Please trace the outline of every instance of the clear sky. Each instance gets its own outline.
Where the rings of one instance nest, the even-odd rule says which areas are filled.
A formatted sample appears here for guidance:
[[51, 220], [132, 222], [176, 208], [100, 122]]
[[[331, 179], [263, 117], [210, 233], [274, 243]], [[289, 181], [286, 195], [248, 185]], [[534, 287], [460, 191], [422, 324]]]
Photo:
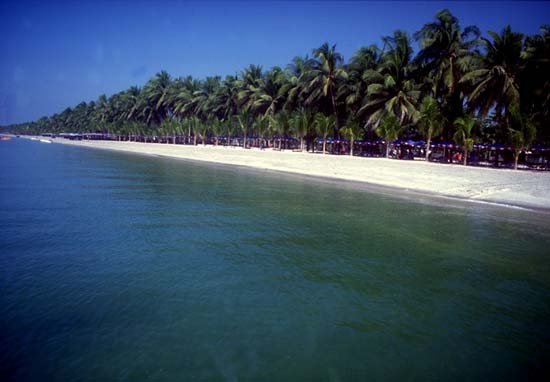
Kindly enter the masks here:
[[80, 102], [94, 100], [101, 94], [109, 95], [133, 85], [141, 86], [158, 71], [166, 70], [173, 76], [191, 75], [202, 78], [208, 75], [234, 74], [249, 64], [260, 64], [266, 69], [275, 65], [284, 66], [295, 56], [306, 54], [326, 41], [336, 44], [346, 60], [361, 46], [379, 43], [381, 36], [388, 35], [398, 28], [414, 33], [425, 23], [431, 21], [438, 10], [449, 8], [459, 19], [462, 26], [475, 24], [484, 32], [491, 30], [499, 31], [508, 23], [515, 30], [530, 34], [536, 33], [542, 24], [550, 24], [550, 2], [279, 2], [256, 2], [118, 1], [24, 2], [3, 0], [0, 5], [0, 125], [28, 121], [63, 110]]

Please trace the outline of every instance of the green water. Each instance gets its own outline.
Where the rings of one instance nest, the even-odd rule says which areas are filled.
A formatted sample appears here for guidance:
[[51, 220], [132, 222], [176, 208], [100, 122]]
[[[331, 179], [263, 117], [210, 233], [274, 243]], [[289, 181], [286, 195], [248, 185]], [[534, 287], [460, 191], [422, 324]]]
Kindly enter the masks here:
[[234, 381], [465, 380], [542, 378], [550, 362], [550, 215], [543, 213], [424, 197], [266, 172], [15, 140], [0, 145], [0, 369], [3, 381], [152, 381], [223, 380]]

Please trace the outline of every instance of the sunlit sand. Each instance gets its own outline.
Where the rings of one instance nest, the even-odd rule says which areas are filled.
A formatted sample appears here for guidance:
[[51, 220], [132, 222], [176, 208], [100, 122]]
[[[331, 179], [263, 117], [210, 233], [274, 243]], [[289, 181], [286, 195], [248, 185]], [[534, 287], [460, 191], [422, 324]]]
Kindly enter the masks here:
[[550, 209], [550, 173], [507, 170], [432, 163], [421, 161], [408, 161], [379, 158], [369, 158], [315, 154], [303, 152], [264, 150], [217, 146], [196, 146], [110, 141], [74, 141], [56, 138], [53, 143], [120, 151], [234, 165], [306, 175], [361, 182], [453, 197], [517, 206]]

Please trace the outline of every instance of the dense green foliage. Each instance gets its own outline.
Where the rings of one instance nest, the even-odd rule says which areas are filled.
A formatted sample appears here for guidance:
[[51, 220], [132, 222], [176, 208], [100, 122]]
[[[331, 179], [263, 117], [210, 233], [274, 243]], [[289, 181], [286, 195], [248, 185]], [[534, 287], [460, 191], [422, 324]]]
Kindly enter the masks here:
[[[446, 9], [414, 34], [421, 50], [414, 56], [411, 37], [405, 32], [399, 31], [383, 39], [382, 47], [373, 45], [359, 49], [347, 64], [334, 45], [326, 43], [313, 50], [313, 56], [295, 57], [287, 68], [274, 67], [265, 72], [261, 66], [250, 65], [237, 75], [207, 77], [201, 80], [190, 77], [173, 78], [164, 71], [157, 74], [141, 88], [133, 87], [108, 97], [102, 95], [95, 101], [85, 102], [34, 122], [8, 126], [7, 131], [20, 134], [84, 132], [108, 132], [122, 135], [171, 136], [186, 135], [197, 144], [208, 139], [218, 142], [219, 137], [242, 137], [245, 145], [248, 137], [264, 138], [291, 135], [300, 140], [302, 149], [305, 141], [321, 138], [374, 139], [374, 133], [386, 139], [395, 137], [454, 140], [470, 145], [474, 140], [507, 143], [517, 146], [535, 142], [550, 143], [550, 130], [547, 122], [550, 115], [550, 29], [545, 25], [537, 35], [525, 36], [506, 27], [499, 33], [488, 31], [488, 38], [482, 36], [478, 28], [471, 26], [461, 28], [458, 20]], [[524, 134], [512, 112], [529, 122], [529, 133]]]

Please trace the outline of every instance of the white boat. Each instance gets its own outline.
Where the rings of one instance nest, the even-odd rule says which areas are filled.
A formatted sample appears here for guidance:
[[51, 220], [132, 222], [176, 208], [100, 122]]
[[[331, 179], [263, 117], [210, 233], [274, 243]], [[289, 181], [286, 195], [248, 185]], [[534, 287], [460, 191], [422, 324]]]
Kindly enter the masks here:
[[47, 139], [41, 139], [38, 141], [45, 143], [52, 143], [52, 141]]

